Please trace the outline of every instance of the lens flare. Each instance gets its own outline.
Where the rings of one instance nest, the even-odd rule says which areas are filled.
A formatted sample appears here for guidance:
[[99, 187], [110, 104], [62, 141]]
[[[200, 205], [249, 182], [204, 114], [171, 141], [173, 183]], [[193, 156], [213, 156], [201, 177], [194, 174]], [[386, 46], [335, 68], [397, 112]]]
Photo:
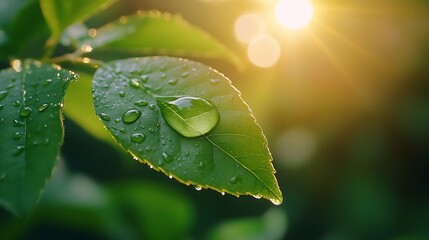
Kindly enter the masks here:
[[280, 0], [276, 8], [276, 17], [280, 24], [289, 29], [299, 29], [304, 27], [311, 21], [313, 14], [313, 7], [310, 1], [306, 0]]

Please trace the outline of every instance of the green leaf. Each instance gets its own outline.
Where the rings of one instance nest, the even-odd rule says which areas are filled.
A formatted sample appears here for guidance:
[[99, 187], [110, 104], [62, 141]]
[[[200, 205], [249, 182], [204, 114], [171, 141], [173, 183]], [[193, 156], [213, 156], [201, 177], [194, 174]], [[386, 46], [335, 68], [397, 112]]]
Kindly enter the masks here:
[[95, 111], [93, 107], [92, 88], [92, 76], [83, 73], [79, 73], [79, 80], [71, 84], [68, 88], [67, 93], [65, 99], [64, 109], [65, 115], [81, 126], [84, 130], [96, 137], [109, 143], [116, 145], [111, 136], [102, 123], [99, 118], [95, 115]]
[[70, 1], [58, 0], [40, 0], [40, 3], [43, 14], [48, 24], [51, 29], [52, 33], [51, 43], [54, 44], [59, 40], [60, 35], [67, 27], [76, 22], [84, 20], [100, 11], [115, 2], [117, 0], [74, 0]]
[[278, 240], [283, 239], [285, 233], [287, 228], [287, 220], [284, 212], [277, 208], [268, 210], [263, 216], [256, 218], [246, 218], [234, 220], [222, 223], [218, 226], [208, 235], [207, 240], [221, 240], [225, 239], [244, 240]]
[[[2, 0], [2, 3], [0, 3], [0, 59], [10, 59], [12, 55], [15, 58], [20, 58], [37, 57], [42, 55], [44, 40], [45, 42], [49, 35], [49, 30], [41, 11], [39, 2], [36, 0]], [[31, 21], [31, 31], [28, 30], [28, 26]]]
[[114, 200], [127, 218], [129, 224], [137, 234], [138, 239], [156, 239], [160, 240], [177, 239], [187, 239], [195, 218], [195, 212], [190, 200], [182, 194], [167, 186], [146, 181], [125, 181], [117, 183], [110, 189]]
[[10, 210], [16, 215], [21, 216], [27, 214], [38, 201], [41, 190], [50, 176], [57, 157], [63, 136], [63, 131], [61, 117], [61, 103], [68, 84], [71, 80], [76, 78], [75, 74], [69, 71], [63, 70], [56, 66], [43, 64], [30, 60], [22, 62], [15, 60], [13, 64], [14, 68], [10, 68], [0, 72], [0, 138], [3, 142], [0, 146], [0, 204]]
[[[277, 204], [282, 203], [282, 196], [274, 175], [274, 169], [271, 163], [272, 159], [265, 137], [247, 105], [242, 100], [239, 93], [223, 75], [208, 67], [198, 63], [178, 58], [164, 57], [149, 57], [114, 61], [99, 68], [94, 77], [94, 103], [96, 111], [119, 144], [139, 160], [186, 184], [196, 185], [196, 188], [209, 188], [222, 192], [227, 192], [234, 195], [252, 195], [266, 198]], [[176, 123], [167, 122], [163, 117], [161, 110], [165, 111], [165, 98], [169, 96], [186, 96], [204, 99], [213, 104], [217, 109], [220, 120], [212, 130], [200, 136], [186, 137], [179, 133]], [[185, 119], [177, 124], [188, 124], [192, 128], [201, 123], [187, 123], [190, 115], [178, 110], [177, 114]], [[192, 108], [181, 109], [195, 111], [198, 118], [204, 113]]]
[[94, 49], [100, 48], [104, 50], [119, 51], [141, 55], [154, 54], [197, 57], [224, 59], [238, 66], [241, 64], [239, 58], [236, 54], [206, 32], [188, 23], [179, 16], [152, 11], [150, 12], [142, 12], [128, 17], [124, 16], [114, 22], [110, 23], [99, 29], [93, 38], [88, 39], [82, 43], [90, 46]]

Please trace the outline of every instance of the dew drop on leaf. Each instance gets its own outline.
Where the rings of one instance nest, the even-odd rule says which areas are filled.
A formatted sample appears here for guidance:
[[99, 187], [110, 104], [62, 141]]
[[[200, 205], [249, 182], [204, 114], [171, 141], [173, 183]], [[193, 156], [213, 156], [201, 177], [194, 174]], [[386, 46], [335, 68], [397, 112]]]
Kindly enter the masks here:
[[259, 195], [254, 195], [252, 196], [256, 199], [260, 199], [262, 197]]
[[132, 123], [136, 121], [141, 115], [143, 113], [137, 109], [133, 109], [126, 111], [122, 116], [122, 121], [125, 123]]
[[163, 151], [162, 156], [163, 160], [166, 162], [172, 162], [173, 161], [173, 157], [170, 155], [164, 152]]
[[20, 139], [21, 138], [23, 134], [19, 132], [15, 132], [13, 135], [13, 139], [16, 140]]
[[42, 112], [47, 109], [48, 105], [48, 104], [45, 103], [45, 104], [40, 105], [38, 109], [39, 112]]
[[8, 92], [6, 91], [0, 91], [0, 100], [4, 99], [8, 94]]
[[120, 91], [119, 94], [120, 97], [124, 97], [125, 96], [125, 92], [124, 91]]
[[51, 83], [52, 81], [52, 79], [48, 79], [44, 81], [43, 85], [45, 86]]
[[215, 105], [209, 101], [203, 98], [187, 96], [183, 96], [179, 97], [159, 97], [157, 103], [160, 108], [163, 117], [170, 127], [171, 127], [180, 134], [186, 137], [196, 137], [207, 133], [215, 127], [219, 121], [219, 113]]
[[13, 154], [15, 155], [18, 155], [24, 151], [24, 146], [18, 146], [13, 150]]
[[140, 86], [140, 84], [138, 80], [136, 79], [131, 79], [130, 81], [130, 85], [133, 87], [139, 88]]
[[139, 100], [134, 103], [136, 106], [147, 106], [148, 104], [148, 102], [144, 100]]
[[170, 79], [168, 82], [168, 84], [172, 85], [176, 85], [177, 83], [177, 79]]
[[198, 185], [194, 187], [196, 188], [195, 189], [198, 191], [202, 190], [202, 187]]
[[144, 141], [145, 139], [145, 135], [141, 133], [135, 133], [131, 135], [131, 141], [136, 143], [140, 143]]
[[21, 115], [19, 116], [25, 117], [29, 116], [32, 112], [32, 109], [29, 107], [22, 107], [20, 110], [19, 114]]
[[13, 122], [13, 126], [16, 127], [20, 127], [25, 125], [26, 124], [17, 120], [14, 120]]
[[280, 205], [281, 203], [281, 201], [277, 199], [270, 199], [271, 202], [275, 205]]
[[111, 119], [109, 115], [104, 113], [99, 113], [100, 118], [105, 121], [110, 121]]

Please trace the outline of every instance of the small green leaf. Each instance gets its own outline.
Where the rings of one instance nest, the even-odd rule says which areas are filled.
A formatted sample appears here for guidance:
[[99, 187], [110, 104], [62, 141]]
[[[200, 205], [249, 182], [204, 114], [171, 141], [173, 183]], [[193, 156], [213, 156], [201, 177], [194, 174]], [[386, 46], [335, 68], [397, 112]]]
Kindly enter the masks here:
[[92, 39], [90, 38], [82, 43], [90, 46], [94, 49], [99, 48], [105, 50], [118, 51], [136, 54], [155, 54], [184, 56], [225, 59], [240, 67], [240, 62], [239, 58], [236, 54], [206, 32], [188, 23], [179, 16], [153, 11], [149, 12], [144, 12], [130, 16], [123, 16], [118, 20], [108, 24], [98, 30]]
[[75, 74], [69, 71], [63, 70], [56, 66], [43, 64], [30, 60], [22, 62], [15, 60], [12, 68], [0, 71], [0, 138], [2, 142], [0, 146], [0, 204], [19, 216], [27, 214], [37, 202], [41, 191], [46, 181], [50, 176], [57, 157], [63, 136], [63, 131], [61, 117], [61, 111], [62, 101], [68, 84], [71, 80], [77, 78]]
[[60, 35], [67, 27], [76, 22], [84, 20], [93, 15], [115, 2], [117, 0], [74, 0], [70, 1], [58, 0], [40, 0], [40, 5], [44, 16], [48, 24], [51, 29], [52, 33], [51, 43], [56, 43], [59, 39]]
[[[197, 189], [210, 188], [223, 193], [227, 192], [234, 195], [249, 195], [266, 198], [277, 204], [282, 203], [282, 196], [274, 175], [274, 169], [271, 163], [272, 158], [267, 146], [267, 142], [260, 128], [247, 105], [242, 100], [239, 93], [223, 75], [208, 67], [198, 63], [177, 58], [165, 57], [151, 57], [114, 61], [99, 68], [94, 77], [94, 103], [96, 111], [103, 121], [118, 143], [140, 161], [146, 163], [183, 183], [195, 185]], [[162, 112], [164, 106], [158, 102], [165, 102], [166, 97], [190, 97], [204, 99], [213, 104], [219, 114], [219, 120], [210, 132], [188, 136], [175, 127]], [[185, 116], [192, 116], [171, 109], [170, 114], [178, 113], [174, 120], [196, 131], [198, 123], [190, 123]], [[133, 141], [135, 134], [145, 137], [141, 141]], [[201, 108], [193, 109], [191, 105], [187, 105], [190, 111], [200, 112]], [[207, 121], [202, 118], [198, 121]], [[175, 83], [171, 84], [173, 78]]]
[[68, 88], [67, 93], [65, 99], [64, 109], [65, 115], [79, 125], [86, 131], [96, 137], [102, 140], [112, 144], [116, 145], [108, 131], [104, 127], [102, 123], [99, 118], [95, 115], [95, 111], [93, 107], [92, 88], [92, 76], [83, 73], [79, 73], [79, 80], [71, 84]]

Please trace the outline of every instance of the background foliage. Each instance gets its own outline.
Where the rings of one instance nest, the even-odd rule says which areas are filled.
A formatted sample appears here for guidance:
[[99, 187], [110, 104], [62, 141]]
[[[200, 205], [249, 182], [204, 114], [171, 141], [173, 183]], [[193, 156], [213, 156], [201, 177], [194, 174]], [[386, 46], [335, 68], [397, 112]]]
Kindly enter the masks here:
[[[226, 45], [240, 53], [244, 63], [244, 71], [225, 61], [194, 58], [223, 71], [241, 91], [268, 136], [280, 185], [286, 201], [280, 206], [244, 197], [223, 196], [211, 191], [196, 191], [139, 164], [106, 143], [93, 137], [66, 117], [65, 141], [62, 150], [62, 159], [38, 207], [28, 220], [17, 220], [4, 210], [0, 210], [0, 235], [2, 239], [75, 238], [107, 239], [169, 239], [173, 238], [219, 239], [429, 239], [429, 146], [429, 57], [428, 2], [415, 0], [409, 1], [313, 1], [320, 6], [317, 17], [320, 22], [336, 30], [340, 36], [317, 24], [312, 25], [313, 34], [321, 37], [316, 42], [308, 31], [277, 33], [283, 50], [281, 58], [275, 67], [264, 69], [255, 68], [246, 60], [245, 49], [234, 40], [233, 29], [234, 20], [245, 11], [260, 11], [260, 4], [241, 0], [219, 1], [154, 1], [127, 1], [123, 0], [107, 9], [107, 13], [87, 21], [87, 25], [97, 27], [124, 14], [134, 14], [137, 9], [154, 9], [182, 14], [186, 20], [208, 31]], [[2, 5], [1, 26], [21, 13], [31, 20], [31, 32], [27, 22], [13, 21], [13, 25], [6, 29], [8, 40], [0, 32], [0, 50], [3, 56], [12, 51], [23, 57], [40, 56], [49, 31], [48, 25], [43, 19], [37, 1], [30, 1], [21, 11]], [[7, 59], [2, 59], [1, 68], [9, 67]], [[118, 58], [118, 54], [106, 57]]]

